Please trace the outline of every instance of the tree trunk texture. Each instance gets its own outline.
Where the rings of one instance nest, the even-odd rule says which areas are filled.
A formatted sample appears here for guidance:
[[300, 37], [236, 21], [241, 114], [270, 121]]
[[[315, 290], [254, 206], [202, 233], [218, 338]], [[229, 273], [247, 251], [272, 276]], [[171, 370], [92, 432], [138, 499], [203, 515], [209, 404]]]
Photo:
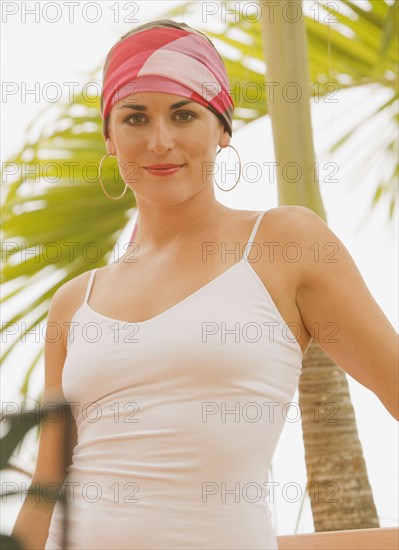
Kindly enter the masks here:
[[307, 490], [310, 496], [315, 532], [326, 531], [375, 528], [380, 526], [357, 429], [354, 411], [350, 398], [349, 388], [345, 372], [312, 340], [310, 345], [303, 358], [302, 372], [299, 381], [299, 402], [302, 418], [302, 424], [308, 479]]

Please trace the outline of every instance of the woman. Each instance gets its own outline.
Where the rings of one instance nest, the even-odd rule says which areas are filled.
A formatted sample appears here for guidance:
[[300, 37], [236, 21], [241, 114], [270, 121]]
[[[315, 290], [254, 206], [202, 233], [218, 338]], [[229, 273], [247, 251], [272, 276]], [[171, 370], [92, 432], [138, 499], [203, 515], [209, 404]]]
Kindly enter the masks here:
[[[165, 20], [149, 22], [124, 36], [110, 51], [105, 63], [102, 108], [107, 153], [117, 158], [124, 182], [135, 193], [139, 214], [134, 240], [121, 260], [73, 279], [54, 295], [48, 318], [63, 327], [63, 342], [46, 343], [46, 393], [59, 390], [73, 406], [75, 437], [67, 478], [70, 497], [68, 548], [181, 549], [277, 549], [268, 500], [268, 468], [284, 424], [283, 407], [292, 401], [301, 371], [301, 361], [317, 322], [320, 346], [350, 374], [379, 397], [389, 412], [397, 419], [396, 333], [369, 292], [346, 248], [320, 218], [306, 207], [287, 206], [259, 212], [230, 209], [215, 201], [212, 172], [216, 149], [229, 146], [232, 135], [233, 103], [223, 62], [208, 38], [184, 24]], [[62, 548], [62, 508], [59, 503], [40, 512], [38, 505], [24, 505], [14, 532], [22, 540], [28, 540], [27, 524], [36, 526], [28, 541], [53, 549]], [[59, 457], [53, 455], [66, 427], [56, 423], [43, 428], [34, 480], [64, 481]], [[313, 254], [316, 238], [320, 250], [328, 253], [316, 261]], [[294, 261], [287, 247], [294, 243], [298, 258]], [[336, 338], [330, 338], [332, 321], [336, 327]]]

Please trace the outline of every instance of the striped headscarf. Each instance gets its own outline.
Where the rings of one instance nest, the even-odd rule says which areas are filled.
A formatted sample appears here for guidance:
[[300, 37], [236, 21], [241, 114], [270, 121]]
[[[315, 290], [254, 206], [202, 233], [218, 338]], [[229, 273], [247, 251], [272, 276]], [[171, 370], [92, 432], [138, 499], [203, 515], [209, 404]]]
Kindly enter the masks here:
[[103, 124], [103, 133], [106, 137], [106, 120], [114, 104], [133, 93], [148, 91], [164, 92], [183, 96], [201, 104], [212, 111], [223, 123], [228, 132], [232, 137], [232, 123], [234, 111], [234, 104], [229, 91], [229, 81], [223, 61], [211, 42], [195, 33], [185, 29], [183, 25], [169, 20], [163, 20], [171, 22], [170, 26], [161, 21], [159, 26], [149, 23], [149, 27], [132, 34], [121, 40], [111, 49], [103, 86], [101, 101]]

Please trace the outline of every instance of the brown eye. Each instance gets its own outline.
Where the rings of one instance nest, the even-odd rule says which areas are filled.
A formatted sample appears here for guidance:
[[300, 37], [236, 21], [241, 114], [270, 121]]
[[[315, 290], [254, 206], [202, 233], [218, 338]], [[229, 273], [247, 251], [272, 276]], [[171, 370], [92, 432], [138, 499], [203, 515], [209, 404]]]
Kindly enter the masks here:
[[129, 115], [125, 120], [125, 122], [129, 122], [130, 120], [135, 118], [136, 117], [143, 117], [143, 115], [139, 114], [135, 114], [133, 115]]
[[[196, 115], [193, 115], [195, 114], [187, 111], [180, 111], [182, 112], [178, 112], [177, 115], [188, 115], [193, 118], [196, 118]], [[182, 121], [186, 121], [191, 120], [191, 119], [185, 119]]]

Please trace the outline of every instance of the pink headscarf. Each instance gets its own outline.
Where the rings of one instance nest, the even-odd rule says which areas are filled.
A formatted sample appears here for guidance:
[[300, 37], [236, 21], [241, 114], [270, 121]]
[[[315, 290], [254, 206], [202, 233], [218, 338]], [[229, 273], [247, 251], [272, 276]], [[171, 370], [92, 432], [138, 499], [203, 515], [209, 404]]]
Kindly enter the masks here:
[[142, 91], [156, 91], [181, 95], [202, 104], [221, 117], [231, 136], [234, 105], [229, 89], [229, 81], [223, 62], [211, 44], [199, 36], [182, 28], [160, 27], [153, 27], [138, 32], [117, 43], [110, 52], [110, 59], [103, 87], [102, 115], [104, 123], [114, 104], [131, 94]]

